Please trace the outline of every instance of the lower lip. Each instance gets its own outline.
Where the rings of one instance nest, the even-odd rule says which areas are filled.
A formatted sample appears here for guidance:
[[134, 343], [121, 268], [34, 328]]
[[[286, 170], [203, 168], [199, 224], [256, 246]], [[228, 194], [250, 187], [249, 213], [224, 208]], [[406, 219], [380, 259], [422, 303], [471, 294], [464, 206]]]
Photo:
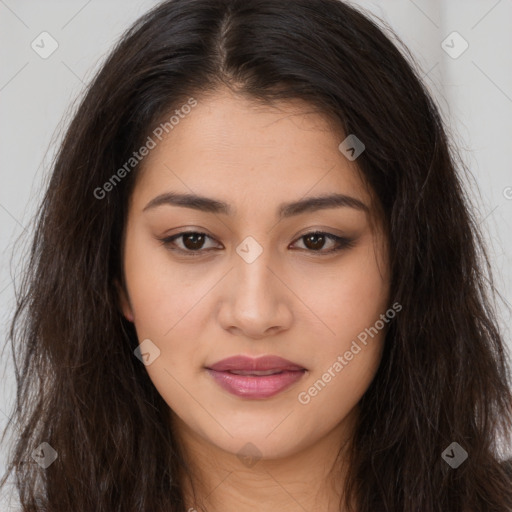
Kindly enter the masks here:
[[222, 388], [237, 396], [252, 399], [262, 399], [271, 397], [283, 391], [302, 378], [306, 370], [298, 371], [284, 371], [278, 374], [259, 376], [251, 376], [234, 374], [227, 371], [218, 371], [207, 369], [208, 372]]

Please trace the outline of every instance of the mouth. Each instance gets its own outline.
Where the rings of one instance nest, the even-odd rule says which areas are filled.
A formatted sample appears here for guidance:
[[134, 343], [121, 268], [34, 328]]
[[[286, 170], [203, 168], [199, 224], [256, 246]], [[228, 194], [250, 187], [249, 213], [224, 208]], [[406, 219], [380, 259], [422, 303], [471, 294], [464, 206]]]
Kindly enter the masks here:
[[250, 371], [238, 370], [228, 370], [228, 372], [232, 374], [250, 376], [248, 375], [257, 376], [262, 376], [280, 374], [284, 372], [286, 370], [278, 370], [274, 369], [272, 370], [254, 370]]
[[205, 368], [217, 371], [248, 372], [251, 374], [258, 374], [258, 372], [264, 372], [269, 371], [273, 372], [286, 371], [299, 371], [307, 369], [300, 365], [278, 356], [270, 355], [262, 356], [257, 358], [241, 355], [237, 355], [219, 361]]
[[304, 367], [277, 356], [266, 356], [258, 358], [254, 358], [243, 356], [235, 356], [218, 362], [205, 368], [208, 373], [221, 388], [238, 397], [253, 399], [263, 399], [271, 397], [286, 390], [303, 377], [307, 371]]

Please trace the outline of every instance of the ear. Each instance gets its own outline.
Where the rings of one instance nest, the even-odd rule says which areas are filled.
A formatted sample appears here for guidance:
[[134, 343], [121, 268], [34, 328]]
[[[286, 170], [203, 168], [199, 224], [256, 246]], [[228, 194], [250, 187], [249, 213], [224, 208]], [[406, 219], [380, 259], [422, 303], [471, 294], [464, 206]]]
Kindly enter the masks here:
[[132, 322], [134, 321], [134, 317], [131, 305], [129, 300], [128, 295], [124, 287], [123, 287], [116, 278], [115, 285], [117, 289], [118, 295], [118, 301], [120, 310], [123, 315], [128, 321]]

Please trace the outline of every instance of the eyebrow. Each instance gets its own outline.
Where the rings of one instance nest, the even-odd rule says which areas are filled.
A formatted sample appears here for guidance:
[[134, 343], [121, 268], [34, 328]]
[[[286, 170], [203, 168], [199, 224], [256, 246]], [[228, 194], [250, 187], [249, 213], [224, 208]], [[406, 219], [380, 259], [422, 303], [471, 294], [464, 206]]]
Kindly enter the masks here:
[[[333, 193], [326, 195], [313, 197], [309, 197], [295, 201], [281, 204], [278, 209], [277, 214], [279, 218], [286, 218], [323, 209], [347, 207], [362, 211], [369, 212], [369, 207], [357, 198], [342, 194]], [[184, 194], [172, 192], [167, 192], [154, 198], [143, 208], [143, 212], [164, 205], [169, 205], [189, 208], [209, 213], [233, 215], [234, 211], [232, 207], [227, 203], [220, 200], [194, 194]]]

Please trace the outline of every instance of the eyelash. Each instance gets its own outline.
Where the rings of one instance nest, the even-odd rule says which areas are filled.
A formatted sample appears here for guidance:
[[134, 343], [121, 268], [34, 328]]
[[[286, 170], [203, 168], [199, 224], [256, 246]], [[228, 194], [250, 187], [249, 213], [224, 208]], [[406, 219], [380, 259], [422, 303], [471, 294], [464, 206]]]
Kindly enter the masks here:
[[[300, 249], [312, 253], [317, 253], [320, 255], [326, 255], [341, 251], [342, 250], [351, 248], [354, 244], [354, 240], [349, 239], [325, 232], [319, 231], [313, 231], [306, 233], [297, 239], [298, 241], [311, 235], [323, 235], [327, 238], [336, 242], [338, 246], [327, 251], [320, 250]], [[213, 248], [207, 249], [200, 249], [194, 250], [186, 249], [182, 249], [178, 247], [172, 247], [174, 240], [189, 234], [203, 235], [213, 240], [215, 240], [206, 233], [196, 231], [185, 231], [171, 236], [172, 237], [158, 238], [159, 241], [170, 250], [182, 253], [188, 257], [196, 257], [207, 251], [218, 250]]]

